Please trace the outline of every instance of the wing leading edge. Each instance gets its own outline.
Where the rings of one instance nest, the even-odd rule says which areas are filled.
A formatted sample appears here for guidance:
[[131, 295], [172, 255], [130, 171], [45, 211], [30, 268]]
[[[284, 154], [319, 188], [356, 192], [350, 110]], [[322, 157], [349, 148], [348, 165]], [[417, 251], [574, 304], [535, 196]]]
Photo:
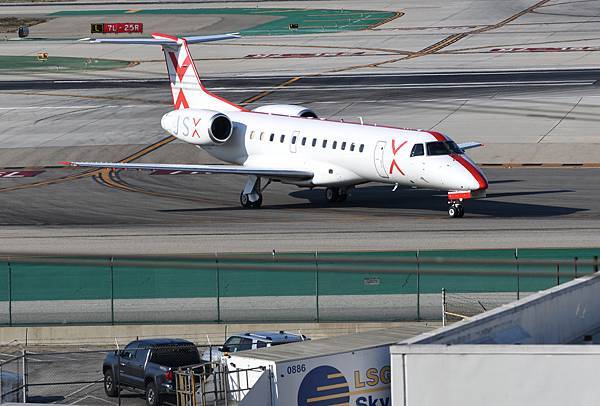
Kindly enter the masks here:
[[254, 175], [262, 177], [300, 179], [310, 179], [314, 176], [312, 172], [285, 169], [281, 168], [266, 168], [226, 165], [207, 165], [163, 164], [135, 163], [88, 162], [62, 162], [63, 165], [77, 167], [88, 167], [118, 169], [151, 170], [186, 171], [199, 172], [205, 174], [226, 174], [249, 175]]

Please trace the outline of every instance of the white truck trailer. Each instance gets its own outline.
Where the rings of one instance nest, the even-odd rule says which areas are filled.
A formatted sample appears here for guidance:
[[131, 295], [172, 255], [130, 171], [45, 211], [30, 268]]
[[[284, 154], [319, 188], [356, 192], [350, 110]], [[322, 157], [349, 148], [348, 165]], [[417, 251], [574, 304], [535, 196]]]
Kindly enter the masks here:
[[242, 406], [287, 406], [291, 405], [308, 406], [321, 405], [390, 406], [390, 354], [389, 347], [393, 344], [434, 328], [421, 323], [415, 323], [399, 328], [372, 331], [325, 339], [291, 344], [233, 354], [226, 359], [229, 376], [230, 395]]

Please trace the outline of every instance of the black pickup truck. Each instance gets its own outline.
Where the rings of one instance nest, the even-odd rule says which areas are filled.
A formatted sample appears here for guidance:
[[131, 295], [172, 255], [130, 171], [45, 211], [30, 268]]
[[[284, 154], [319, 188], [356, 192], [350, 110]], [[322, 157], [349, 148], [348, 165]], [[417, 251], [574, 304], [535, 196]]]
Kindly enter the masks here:
[[106, 394], [111, 397], [117, 396], [120, 389], [124, 388], [144, 391], [147, 406], [159, 406], [166, 400], [174, 399], [175, 392], [174, 371], [181, 366], [198, 365], [202, 363], [196, 346], [191, 342], [180, 339], [166, 339], [149, 339], [130, 342], [123, 350], [117, 350], [108, 354], [103, 362], [104, 387]]

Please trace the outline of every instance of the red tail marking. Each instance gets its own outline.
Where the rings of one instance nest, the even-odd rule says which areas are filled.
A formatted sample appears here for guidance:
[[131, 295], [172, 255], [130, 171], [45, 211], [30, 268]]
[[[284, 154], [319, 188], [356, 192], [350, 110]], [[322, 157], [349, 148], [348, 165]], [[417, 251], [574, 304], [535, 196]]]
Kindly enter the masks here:
[[177, 55], [176, 57], [175, 52], [169, 52], [169, 55], [175, 69], [175, 70], [180, 82], [181, 82], [187, 70], [191, 63], [191, 60], [188, 54], [186, 57], [182, 65], [180, 66], [178, 62]]
[[175, 107], [176, 110], [180, 108], [182, 105], [184, 109], [190, 108], [189, 107], [189, 105], [182, 90], [180, 90], [178, 94], [177, 98], [174, 103]]
[[194, 126], [196, 126], [200, 123], [201, 119], [199, 117], [198, 119], [194, 118], [193, 117]]

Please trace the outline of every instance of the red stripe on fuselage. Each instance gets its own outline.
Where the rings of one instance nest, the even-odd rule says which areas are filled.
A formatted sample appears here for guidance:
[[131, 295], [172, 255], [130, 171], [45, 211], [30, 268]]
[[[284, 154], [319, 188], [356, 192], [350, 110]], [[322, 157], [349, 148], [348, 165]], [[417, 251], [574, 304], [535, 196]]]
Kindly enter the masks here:
[[434, 131], [426, 131], [424, 132], [428, 133], [433, 136], [438, 141], [446, 141], [449, 139], [442, 134], [438, 132]]
[[456, 154], [452, 154], [451, 157], [456, 161], [460, 163], [463, 167], [469, 171], [472, 176], [476, 179], [479, 185], [479, 189], [487, 189], [488, 184], [485, 178], [481, 172], [472, 164], [467, 160], [461, 156]]

